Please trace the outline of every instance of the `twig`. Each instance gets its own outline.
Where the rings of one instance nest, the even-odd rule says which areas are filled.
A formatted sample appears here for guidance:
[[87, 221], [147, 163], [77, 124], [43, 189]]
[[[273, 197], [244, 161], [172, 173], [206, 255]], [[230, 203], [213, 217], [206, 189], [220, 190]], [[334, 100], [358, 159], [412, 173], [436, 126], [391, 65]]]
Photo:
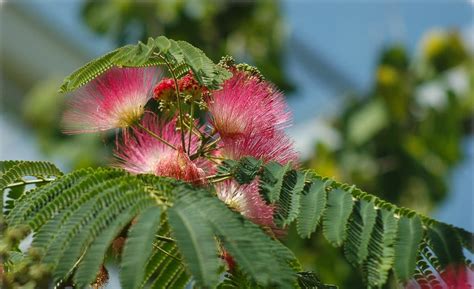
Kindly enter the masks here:
[[5, 187], [7, 188], [11, 188], [24, 185], [35, 184], [47, 182], [51, 182], [57, 179], [53, 178], [40, 178], [42, 179], [29, 180], [25, 180], [10, 184]]
[[144, 126], [140, 123], [138, 123], [138, 126], [144, 130], [148, 133], [153, 137], [158, 140], [172, 148], [172, 149], [177, 150], [177, 148], [159, 136], [155, 133]]

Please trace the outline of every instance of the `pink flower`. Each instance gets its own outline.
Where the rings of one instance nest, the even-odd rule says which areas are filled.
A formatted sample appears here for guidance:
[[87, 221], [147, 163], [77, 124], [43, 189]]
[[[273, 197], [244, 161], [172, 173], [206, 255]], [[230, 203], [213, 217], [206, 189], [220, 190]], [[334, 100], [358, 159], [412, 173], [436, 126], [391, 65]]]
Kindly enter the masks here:
[[84, 133], [103, 131], [116, 128], [126, 128], [130, 126], [140, 119], [144, 112], [144, 108], [149, 99], [153, 96], [153, 87], [158, 75], [158, 69], [154, 68], [112, 68], [107, 71], [74, 93], [63, 118], [64, 131], [69, 134]]
[[287, 110], [282, 94], [271, 84], [251, 76], [244, 72], [234, 71], [233, 77], [224, 82], [222, 89], [214, 92], [208, 101], [208, 105], [210, 114], [210, 121], [222, 138], [233, 138], [259, 132], [272, 133], [275, 129], [280, 129], [286, 126], [289, 120], [290, 116]]
[[154, 98], [158, 100], [174, 100], [175, 98], [175, 87], [174, 80], [170, 78], [163, 78], [156, 86], [154, 89]]
[[265, 202], [259, 194], [258, 182], [254, 181], [247, 185], [238, 185], [235, 181], [227, 180], [216, 185], [217, 196], [232, 209], [240, 213], [253, 222], [259, 225], [272, 228], [274, 227], [273, 218], [273, 208], [265, 203]]
[[276, 131], [272, 133], [255, 133], [233, 140], [224, 138], [221, 142], [221, 148], [220, 152], [223, 157], [226, 158], [237, 160], [245, 156], [250, 156], [258, 159], [262, 159], [264, 162], [275, 161], [281, 164], [286, 164], [290, 162], [296, 164], [298, 160], [298, 155], [293, 148], [293, 142], [281, 131]]
[[178, 81], [179, 89], [182, 93], [189, 95], [194, 98], [199, 98], [202, 94], [203, 93], [208, 91], [206, 87], [201, 86], [198, 82], [194, 77], [194, 75], [192, 71], [189, 72], [189, 73], [184, 76]]
[[[182, 148], [180, 132], [176, 128], [176, 119], [167, 122], [161, 121], [154, 115], [147, 114], [142, 121], [143, 126], [169, 143], [168, 145], [154, 137], [150, 133], [140, 129], [134, 128], [133, 134], [127, 134], [124, 138], [123, 143], [117, 144], [116, 155], [120, 160], [119, 166], [130, 172], [138, 174], [143, 173], [149, 173], [161, 176], [165, 176], [195, 183], [203, 183], [205, 175], [212, 172], [212, 163], [206, 159], [202, 158], [198, 158], [192, 161]], [[191, 136], [190, 154], [195, 153], [199, 145], [199, 140], [197, 136], [193, 135]]]

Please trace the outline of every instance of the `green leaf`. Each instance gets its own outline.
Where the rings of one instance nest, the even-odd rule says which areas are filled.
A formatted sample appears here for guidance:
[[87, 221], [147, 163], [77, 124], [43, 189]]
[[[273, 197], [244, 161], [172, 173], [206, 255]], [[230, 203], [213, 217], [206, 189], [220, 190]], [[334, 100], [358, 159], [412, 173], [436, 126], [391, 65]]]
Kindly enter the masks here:
[[60, 92], [64, 93], [72, 91], [84, 85], [93, 79], [97, 77], [106, 71], [114, 66], [114, 64], [111, 60], [120, 50], [120, 48], [108, 53], [98, 58], [91, 61], [82, 67], [73, 72], [72, 74], [65, 78], [60, 88]]
[[119, 67], [125, 66], [130, 67], [137, 67], [165, 65], [175, 73], [179, 78], [192, 69], [198, 82], [202, 85], [210, 89], [219, 89], [223, 81], [231, 77], [230, 72], [215, 64], [199, 49], [184, 41], [175, 41], [159, 35], [156, 39], [149, 38], [146, 44], [139, 42], [135, 45], [127, 45], [111, 52], [88, 63], [74, 72], [64, 80], [60, 90], [62, 92], [67, 92], [72, 91], [86, 84], [114, 66]]
[[186, 202], [189, 206], [193, 206], [196, 211], [200, 213], [202, 217], [210, 223], [214, 232], [222, 243], [222, 245], [234, 259], [242, 270], [253, 280], [260, 284], [265, 286], [271, 284], [278, 287], [290, 287], [294, 284], [296, 276], [294, 271], [290, 265], [295, 259], [292, 253], [278, 241], [273, 240], [256, 225], [245, 219], [241, 215], [231, 211], [223, 203], [213, 196], [206, 192], [192, 195], [183, 190], [181, 198], [179, 197], [180, 202]]
[[205, 86], [210, 89], [218, 89], [223, 81], [231, 77], [232, 74], [226, 70], [216, 65], [199, 49], [184, 41], [177, 41], [177, 45], [178, 45], [184, 58], [184, 62], [189, 65], [199, 83]]
[[368, 255], [368, 249], [369, 241], [374, 225], [375, 225], [377, 213], [372, 203], [362, 200], [356, 202], [351, 216], [349, 220], [347, 241], [345, 244], [344, 251], [345, 255], [349, 262], [355, 266], [361, 265]]
[[316, 274], [312, 272], [299, 272], [298, 275], [298, 282], [299, 286], [303, 289], [314, 289], [312, 288], [319, 289], [337, 289], [337, 286], [332, 285], [324, 284]]
[[397, 220], [394, 216], [393, 212], [381, 209], [378, 212], [376, 221], [369, 244], [369, 253], [367, 259], [363, 265], [363, 270], [366, 274], [368, 285], [374, 287], [380, 287], [386, 282], [388, 275], [388, 271], [392, 268], [394, 261], [394, 245], [397, 232]]
[[326, 188], [330, 185], [331, 181], [325, 181], [317, 179], [305, 186], [305, 188], [301, 196], [300, 203], [300, 213], [298, 217], [297, 227], [298, 233], [302, 238], [309, 238], [312, 233], [316, 230], [317, 226], [326, 206]]
[[135, 210], [124, 210], [122, 214], [113, 221], [91, 244], [78, 266], [74, 277], [74, 281], [79, 288], [84, 288], [93, 281], [96, 276], [108, 248], [116, 237], [131, 220], [135, 216], [136, 212]]
[[129, 231], [123, 253], [122, 258], [120, 280], [122, 288], [127, 289], [135, 289], [140, 285], [145, 273], [143, 269], [147, 260], [151, 254], [153, 247], [153, 242], [155, 238], [155, 235], [159, 228], [161, 211], [158, 207], [150, 207], [139, 215], [136, 222]]
[[427, 233], [431, 247], [433, 251], [438, 258], [441, 266], [445, 267], [449, 265], [460, 264], [464, 262], [464, 256], [462, 251], [462, 247], [459, 241], [453, 228], [447, 225], [440, 223], [436, 223], [429, 227]]
[[289, 164], [283, 166], [276, 162], [270, 162], [265, 165], [262, 172], [260, 176], [260, 191], [264, 199], [269, 203], [274, 203], [279, 200], [282, 188], [285, 175], [290, 168]]
[[[27, 177], [34, 177], [40, 180], [37, 181], [51, 177], [57, 177], [62, 176], [62, 172], [54, 165], [48, 162], [28, 161], [0, 161], [0, 167], [1, 171], [0, 176], [0, 196], [3, 201], [3, 192], [8, 186], [12, 185], [17, 182], [25, 181]], [[11, 199], [19, 199], [23, 192], [19, 195], [15, 195], [10, 192], [9, 196], [14, 197]], [[9, 205], [10, 210], [14, 205]]]
[[262, 160], [248, 157], [244, 157], [239, 160], [238, 164], [235, 169], [234, 174], [236, 181], [240, 184], [247, 184], [251, 182], [256, 176], [263, 162]]
[[407, 281], [412, 276], [416, 266], [416, 261], [419, 245], [423, 237], [423, 230], [421, 220], [416, 216], [412, 218], [401, 217], [398, 223], [398, 231], [395, 246], [395, 257], [394, 270], [398, 280], [401, 282]]
[[353, 202], [351, 194], [341, 189], [338, 188], [333, 190], [328, 193], [328, 197], [327, 208], [323, 217], [323, 233], [327, 240], [333, 245], [337, 247], [341, 246], [346, 237], [346, 226], [353, 207]]
[[[157, 239], [156, 240], [153, 253], [147, 262], [145, 269], [145, 277], [141, 285], [142, 289], [145, 285], [149, 284], [149, 288], [183, 288], [188, 282], [190, 278], [186, 271], [186, 267], [183, 263], [182, 258], [178, 251], [178, 248], [175, 242], [169, 240]], [[170, 229], [166, 216], [163, 216], [158, 235], [161, 237], [170, 238]]]
[[294, 170], [290, 170], [285, 176], [283, 182], [282, 188], [279, 199], [277, 209], [275, 215], [275, 221], [279, 226], [284, 227], [288, 225], [296, 219], [299, 213], [300, 202], [301, 192], [303, 191], [305, 184], [305, 175], [302, 173]]
[[459, 239], [464, 248], [468, 250], [470, 253], [474, 254], [474, 234], [465, 230], [461, 228], [454, 228]]
[[199, 284], [203, 287], [208, 288], [212, 288], [216, 286], [219, 278], [218, 271], [220, 266], [220, 262], [217, 255], [217, 250], [216, 243], [214, 239], [213, 231], [198, 211], [204, 209], [197, 207], [178, 201], [169, 211], [169, 221], [172, 228], [173, 234], [176, 240], [181, 253], [186, 261], [188, 268]]

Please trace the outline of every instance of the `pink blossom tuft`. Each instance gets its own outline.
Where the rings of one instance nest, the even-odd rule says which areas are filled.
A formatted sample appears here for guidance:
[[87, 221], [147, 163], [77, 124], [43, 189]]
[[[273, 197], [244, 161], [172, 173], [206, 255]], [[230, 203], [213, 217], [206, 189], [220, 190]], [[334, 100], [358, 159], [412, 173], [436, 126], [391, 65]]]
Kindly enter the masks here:
[[208, 102], [211, 123], [219, 133], [222, 138], [233, 138], [257, 132], [262, 132], [271, 133], [276, 129], [280, 129], [284, 127], [288, 124], [290, 117], [285, 104], [282, 94], [271, 84], [250, 76], [246, 72], [234, 71], [234, 76], [228, 80], [224, 82], [222, 89], [214, 92]]
[[226, 158], [237, 160], [245, 156], [250, 156], [258, 159], [262, 159], [264, 162], [275, 161], [281, 164], [286, 164], [290, 162], [296, 164], [298, 159], [298, 155], [293, 148], [293, 142], [281, 131], [277, 131], [272, 133], [254, 133], [234, 140], [225, 138], [221, 142], [221, 148], [220, 152], [223, 157]]
[[144, 112], [144, 108], [149, 99], [153, 96], [153, 87], [159, 73], [158, 68], [112, 68], [107, 71], [78, 90], [73, 94], [63, 118], [64, 132], [71, 134], [97, 132], [117, 128], [127, 128], [140, 119]]
[[175, 87], [174, 80], [170, 78], [163, 78], [156, 86], [154, 89], [154, 98], [158, 100], [171, 100], [175, 99]]
[[[175, 149], [158, 140], [145, 131], [137, 128], [133, 129], [133, 134], [126, 135], [123, 143], [117, 144], [116, 155], [120, 160], [120, 167], [133, 173], [149, 173], [161, 176], [165, 176], [183, 180], [195, 183], [203, 183], [205, 175], [212, 171], [211, 162], [205, 159], [199, 158], [193, 161], [189, 157], [183, 150], [181, 145], [180, 132], [176, 130], [176, 119], [167, 122], [161, 121], [155, 116], [147, 114], [142, 121], [142, 125], [165, 140], [170, 144], [176, 148]], [[199, 145], [199, 138], [192, 134], [190, 150], [191, 154], [195, 152]]]
[[259, 194], [258, 184], [256, 180], [247, 185], [238, 185], [235, 181], [227, 180], [216, 185], [216, 189], [218, 197], [231, 208], [239, 212], [244, 216], [253, 222], [259, 225], [271, 228], [274, 228], [273, 215], [273, 208], [265, 203], [265, 202]]

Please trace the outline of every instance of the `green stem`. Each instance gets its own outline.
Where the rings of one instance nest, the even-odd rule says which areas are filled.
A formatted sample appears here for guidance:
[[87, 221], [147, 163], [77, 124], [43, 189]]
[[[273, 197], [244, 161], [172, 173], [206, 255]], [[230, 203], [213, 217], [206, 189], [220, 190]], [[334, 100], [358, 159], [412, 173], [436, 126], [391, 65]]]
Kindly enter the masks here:
[[216, 149], [212, 147], [219, 142], [221, 140], [219, 136], [218, 138], [209, 143], [203, 143], [199, 149], [198, 148], [197, 152], [190, 156], [190, 159], [193, 160], [210, 152]]
[[193, 129], [194, 121], [194, 116], [193, 118], [194, 110], [194, 106], [193, 102], [191, 102], [190, 117], [190, 121], [189, 126], [190, 126], [189, 130], [188, 143], [188, 153], [190, 153], [191, 147], [191, 141]]
[[50, 182], [56, 180], [53, 178], [50, 179], [46, 178], [45, 179], [41, 179], [31, 180], [22, 181], [10, 184], [5, 187], [7, 188], [11, 188], [24, 185], [34, 184]]
[[181, 259], [171, 254], [157, 245], [155, 244], [153, 244], [154, 247], [162, 252], [168, 256], [180, 262], [181, 265], [183, 265]]
[[156, 235], [157, 239], [162, 241], [169, 242], [177, 242], [174, 239], [167, 237], [159, 235]]
[[216, 183], [221, 182], [228, 179], [232, 178], [231, 174], [230, 176], [227, 176], [219, 178], [209, 180], [209, 183]]
[[140, 123], [138, 123], [138, 126], [144, 130], [153, 137], [158, 140], [175, 150], [177, 150], [177, 148], [165, 140], [155, 133], [144, 126]]
[[174, 81], [175, 90], [177, 101], [179, 116], [179, 121], [181, 129], [180, 134], [181, 132], [181, 140], [183, 149], [186, 154], [185, 139], [185, 135], [183, 121], [183, 117], [184, 117], [182, 109], [178, 84], [178, 80], [174, 71], [171, 65], [165, 57], [161, 56], [161, 57], [166, 64], [170, 73], [171, 74]]

